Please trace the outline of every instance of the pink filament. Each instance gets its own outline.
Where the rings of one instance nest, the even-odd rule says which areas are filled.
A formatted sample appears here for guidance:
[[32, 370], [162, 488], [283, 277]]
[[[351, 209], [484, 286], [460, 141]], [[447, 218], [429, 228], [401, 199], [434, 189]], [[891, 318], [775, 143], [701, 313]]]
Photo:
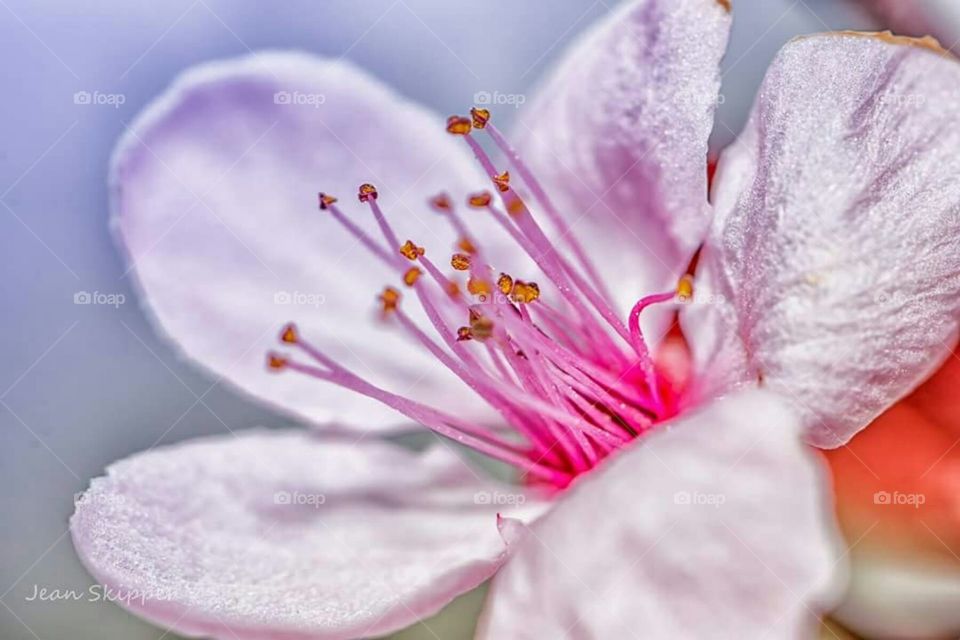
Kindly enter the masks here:
[[[283, 357], [283, 366], [378, 400], [437, 433], [518, 468], [531, 479], [561, 487], [602, 461], [605, 457], [668, 416], [658, 388], [657, 372], [639, 325], [640, 313], [650, 305], [674, 300], [675, 292], [648, 295], [635, 304], [625, 324], [613, 310], [612, 298], [583, 247], [576, 240], [546, 192], [500, 132], [488, 124], [487, 130], [494, 143], [507, 157], [574, 256], [576, 266], [564, 257], [535, 219], [531, 211], [510, 186], [499, 192], [507, 213], [492, 205], [486, 208], [522, 251], [534, 260], [559, 298], [560, 308], [542, 299], [526, 304], [502, 295], [498, 288], [474, 301], [449, 294], [455, 282], [424, 254], [414, 258], [424, 273], [411, 286], [438, 341], [400, 308], [390, 309], [403, 331], [484, 400], [514, 429], [516, 438], [508, 438], [490, 428], [390, 392], [367, 382], [297, 335], [294, 346], [318, 366]], [[400, 240], [374, 196], [365, 199], [383, 238], [374, 239], [329, 202], [323, 208], [381, 262], [401, 276], [412, 266], [400, 252]], [[494, 272], [482, 247], [450, 205], [442, 209], [456, 233], [475, 247], [468, 269], [471, 279], [494, 284]], [[469, 133], [463, 137], [490, 178], [499, 176], [491, 159]], [[455, 327], [466, 322], [468, 339], [464, 341]]]

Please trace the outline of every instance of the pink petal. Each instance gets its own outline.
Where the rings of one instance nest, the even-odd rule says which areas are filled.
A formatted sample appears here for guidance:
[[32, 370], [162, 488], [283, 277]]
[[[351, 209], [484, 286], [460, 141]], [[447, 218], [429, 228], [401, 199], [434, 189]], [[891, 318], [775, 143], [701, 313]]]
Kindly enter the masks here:
[[[344, 639], [379, 635], [408, 625], [439, 610], [454, 597], [477, 586], [495, 572], [506, 557], [506, 545], [497, 530], [497, 514], [524, 500], [524, 495], [482, 479], [443, 444], [419, 455], [383, 442], [315, 438], [300, 432], [259, 431], [228, 437], [207, 438], [138, 454], [111, 466], [78, 501], [71, 525], [74, 543], [83, 562], [98, 581], [116, 590], [125, 606], [147, 619], [184, 635], [234, 639]], [[537, 506], [531, 501], [520, 510], [533, 511]]]
[[374, 402], [302, 376], [269, 374], [264, 354], [275, 346], [282, 323], [296, 320], [304, 336], [357, 373], [395, 391], [471, 414], [479, 410], [473, 395], [422, 350], [376, 321], [376, 296], [387, 283], [399, 286], [400, 274], [389, 272], [317, 205], [317, 191], [335, 194], [345, 214], [379, 238], [369, 209], [357, 201], [357, 186], [368, 181], [379, 187], [380, 203], [403, 235], [442, 255], [450, 249], [454, 238], [445, 221], [427, 207], [427, 198], [444, 189], [460, 195], [489, 182], [475, 174], [471, 159], [445, 131], [443, 121], [397, 95], [350, 64], [290, 53], [262, 53], [245, 58], [204, 65], [184, 74], [138, 118], [115, 152], [113, 172], [115, 224], [157, 324], [193, 359], [253, 395], [314, 422], [356, 423], [370, 429], [404, 423], [400, 416]]
[[571, 47], [552, 76], [525, 110], [517, 131], [521, 153], [540, 177], [570, 225], [626, 310], [643, 294], [672, 288], [701, 242], [711, 216], [707, 198], [707, 148], [720, 86], [719, 64], [726, 47], [731, 21], [729, 13], [718, 0], [637, 0], [612, 13]]
[[759, 380], [797, 404], [812, 444], [836, 448], [932, 373], [951, 351], [960, 307], [960, 156], [960, 64], [921, 42], [838, 33], [797, 40], [785, 47], [770, 69], [744, 136], [721, 158], [713, 195], [718, 217], [703, 253], [697, 280], [702, 304], [691, 307], [685, 321], [705, 393]]
[[837, 540], [824, 498], [827, 493], [819, 461], [800, 443], [798, 420], [775, 395], [752, 390], [724, 399], [651, 435], [577, 483], [546, 516], [531, 525], [511, 560], [494, 580], [482, 626], [482, 638], [662, 638], [795, 638], [814, 627], [819, 606], [834, 592]]

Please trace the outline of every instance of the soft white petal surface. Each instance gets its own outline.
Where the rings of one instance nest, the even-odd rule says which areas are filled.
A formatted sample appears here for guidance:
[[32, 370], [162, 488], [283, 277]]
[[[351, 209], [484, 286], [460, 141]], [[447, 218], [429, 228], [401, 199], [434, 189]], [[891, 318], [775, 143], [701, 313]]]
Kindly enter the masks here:
[[702, 240], [711, 216], [707, 200], [707, 148], [720, 88], [719, 64], [726, 48], [731, 21], [729, 13], [717, 0], [635, 0], [612, 12], [569, 49], [552, 75], [523, 112], [516, 132], [522, 156], [531, 164], [609, 284], [624, 311], [642, 295], [673, 286]]
[[771, 67], [744, 135], [722, 157], [714, 187], [715, 224], [704, 250], [697, 278], [700, 303], [691, 306], [683, 321], [695, 353], [703, 394], [758, 380], [797, 404], [812, 443], [825, 447], [839, 446], [934, 371], [950, 351], [960, 310], [960, 118], [960, 62], [925, 48], [873, 37], [843, 34], [808, 37], [788, 44]]
[[799, 422], [778, 398], [766, 392], [750, 391], [717, 402], [634, 445], [572, 487], [546, 516], [529, 526], [512, 559], [494, 579], [482, 625], [484, 638], [629, 638], [662, 639], [691, 638], [799, 638], [816, 627], [817, 599], [827, 600], [836, 591], [837, 545], [819, 461], [800, 441]]
[[143, 594], [123, 603], [140, 616], [185, 635], [235, 640], [359, 638], [383, 634], [435, 613], [450, 600], [486, 580], [506, 558], [507, 546], [497, 529], [497, 512], [512, 513], [498, 504], [508, 495], [528, 514], [538, 508], [532, 501], [524, 504], [520, 494], [481, 478], [443, 443], [419, 455], [389, 443], [322, 438], [299, 432], [260, 431], [193, 441], [142, 453], [112, 465], [79, 500], [70, 527], [80, 557], [97, 580], [123, 594]]
[[256, 397], [318, 423], [358, 424], [370, 430], [409, 422], [371, 400], [298, 375], [271, 375], [264, 366], [266, 351], [277, 345], [277, 333], [284, 322], [296, 321], [305, 336], [352, 370], [391, 390], [453, 408], [463, 415], [486, 415], [473, 394], [392, 328], [377, 325], [376, 296], [386, 284], [399, 284], [399, 273], [389, 273], [329, 216], [317, 209], [317, 191], [336, 194], [345, 213], [380, 239], [368, 207], [357, 202], [357, 185], [370, 181], [379, 188], [381, 204], [404, 238], [410, 237], [442, 258], [454, 241], [446, 223], [425, 205], [428, 197], [446, 189], [458, 197], [489, 182], [474, 172], [472, 161], [444, 130], [444, 121], [400, 97], [349, 63], [290, 53], [261, 53], [244, 58], [203, 65], [184, 74], [134, 122], [117, 148], [112, 171], [114, 222], [147, 302], [160, 327], [193, 359]]

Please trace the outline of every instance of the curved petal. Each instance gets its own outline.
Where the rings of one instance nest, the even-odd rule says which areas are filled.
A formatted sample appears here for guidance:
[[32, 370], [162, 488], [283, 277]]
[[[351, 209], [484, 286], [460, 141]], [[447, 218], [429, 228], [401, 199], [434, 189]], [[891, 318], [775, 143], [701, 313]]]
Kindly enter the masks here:
[[701, 294], [710, 304], [691, 305], [684, 320], [705, 394], [757, 379], [797, 404], [813, 444], [836, 448], [932, 373], [950, 352], [956, 334], [960, 299], [960, 162], [960, 64], [929, 43], [881, 34], [839, 33], [798, 39], [784, 48], [769, 71], [745, 133], [722, 157], [714, 186], [715, 223], [703, 252], [698, 278]]
[[817, 600], [833, 591], [836, 545], [824, 498], [827, 494], [816, 458], [800, 442], [797, 418], [774, 395], [754, 390], [727, 398], [650, 436], [577, 483], [546, 516], [531, 525], [511, 560], [494, 579], [482, 625], [484, 638], [628, 638], [642, 628], [644, 638], [793, 638], [815, 629]]
[[379, 635], [403, 627], [435, 612], [456, 596], [487, 580], [506, 557], [506, 544], [497, 531], [498, 503], [523, 503], [523, 496], [481, 479], [446, 447], [438, 445], [420, 455], [387, 443], [317, 438], [298, 432], [271, 432], [263, 430], [227, 437], [207, 438], [139, 454], [111, 466], [78, 501], [70, 526], [75, 545], [85, 565], [101, 583], [125, 595], [122, 603], [139, 615], [182, 634], [223, 639], [344, 639]]
[[614, 291], [622, 308], [627, 310], [641, 295], [673, 287], [702, 240], [711, 216], [707, 200], [707, 145], [720, 88], [719, 64], [726, 48], [731, 21], [728, 3], [715, 0], [635, 0], [611, 14], [576, 43], [521, 116], [517, 134], [520, 152], [543, 182], [577, 237]]
[[465, 192], [487, 181], [473, 173], [472, 161], [445, 131], [441, 120], [403, 99], [350, 64], [291, 53], [259, 53], [249, 57], [204, 65], [185, 73], [137, 119], [118, 146], [112, 165], [114, 223], [156, 322], [193, 359], [240, 388], [283, 409], [318, 423], [360, 424], [369, 429], [405, 423], [397, 414], [367, 399], [298, 375], [275, 376], [265, 369], [265, 352], [277, 344], [277, 333], [285, 321], [297, 321], [304, 335], [340, 362], [379, 385], [467, 413], [479, 411], [480, 402], [413, 343], [392, 336], [389, 328], [376, 326], [376, 296], [386, 284], [400, 281], [362, 248], [361, 244], [316, 207], [318, 190], [340, 196], [342, 210], [379, 239], [371, 213], [356, 198], [358, 184], [370, 181], [380, 189], [380, 203], [403, 236], [444, 251], [454, 240], [444, 221], [427, 207], [427, 198], [443, 190]]

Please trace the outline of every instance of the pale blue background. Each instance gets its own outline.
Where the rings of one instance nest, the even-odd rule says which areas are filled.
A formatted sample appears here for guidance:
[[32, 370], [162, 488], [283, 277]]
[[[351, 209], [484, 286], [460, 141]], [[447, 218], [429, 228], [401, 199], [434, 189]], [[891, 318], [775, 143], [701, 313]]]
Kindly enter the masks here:
[[[0, 614], [0, 639], [158, 639], [162, 633], [106, 603], [27, 603], [34, 586], [83, 590], [90, 584], [65, 533], [73, 499], [109, 462], [148, 447], [200, 435], [235, 430], [282, 421], [182, 362], [157, 338], [141, 312], [107, 228], [105, 169], [112, 146], [127, 122], [180, 71], [199, 62], [265, 48], [300, 48], [327, 55], [348, 57], [404, 91], [445, 112], [463, 110], [477, 90], [525, 93], [569, 40], [610, 7], [590, 0], [488, 0], [482, 3], [420, 0], [233, 2], [222, 0], [117, 1], [0, 0], [0, 367]], [[765, 65], [785, 39], [797, 33], [870, 25], [838, 1], [736, 0], [736, 23], [717, 138], [725, 142], [738, 130]], [[476, 601], [459, 603], [458, 618], [430, 625], [443, 638], [467, 637]], [[118, 308], [73, 305], [74, 293], [82, 290], [125, 294], [128, 303]], [[126, 103], [119, 108], [73, 104], [74, 92], [123, 93]], [[457, 59], [467, 61], [476, 78]]]

